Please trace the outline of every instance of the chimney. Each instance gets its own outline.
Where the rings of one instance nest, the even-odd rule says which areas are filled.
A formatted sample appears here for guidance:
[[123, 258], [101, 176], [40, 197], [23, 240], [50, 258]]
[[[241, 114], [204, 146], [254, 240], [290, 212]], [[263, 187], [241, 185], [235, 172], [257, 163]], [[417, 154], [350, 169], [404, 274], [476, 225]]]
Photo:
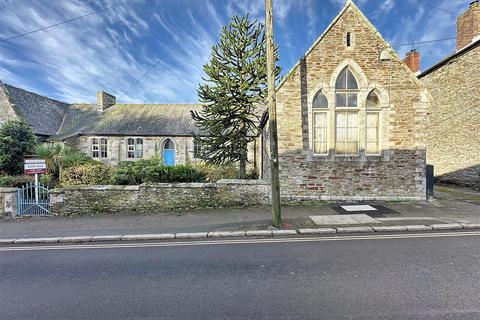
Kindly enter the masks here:
[[111, 106], [116, 104], [116, 97], [106, 92], [102, 91], [97, 91], [96, 98], [97, 98], [97, 102], [98, 110], [102, 112], [104, 111]]
[[420, 53], [414, 49], [407, 53], [407, 54], [405, 59], [403, 60], [405, 64], [409, 67], [411, 71], [417, 75], [420, 73]]
[[468, 10], [459, 17], [457, 21], [457, 52], [475, 41], [479, 39], [480, 33], [480, 0], [475, 0], [470, 3]]

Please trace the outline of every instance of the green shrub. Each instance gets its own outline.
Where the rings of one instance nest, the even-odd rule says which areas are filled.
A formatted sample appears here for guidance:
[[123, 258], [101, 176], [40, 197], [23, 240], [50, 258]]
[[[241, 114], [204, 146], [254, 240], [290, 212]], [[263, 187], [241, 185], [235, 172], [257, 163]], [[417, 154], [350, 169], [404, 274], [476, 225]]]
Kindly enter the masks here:
[[134, 162], [121, 162], [116, 170], [112, 180], [113, 184], [126, 185], [135, 185], [145, 183], [162, 183], [185, 182], [202, 182], [206, 181], [205, 173], [191, 165], [164, 166], [160, 158], [153, 158], [149, 159], [144, 159]]
[[222, 179], [237, 179], [239, 175], [239, 171], [237, 167], [233, 164], [227, 165], [217, 165], [209, 164], [202, 162], [195, 164], [195, 167], [206, 175], [206, 180], [210, 182], [215, 182]]
[[25, 156], [33, 153], [37, 140], [30, 127], [26, 122], [19, 120], [6, 121], [1, 127], [0, 125], [0, 173], [3, 173], [7, 175], [20, 175], [23, 171], [23, 164]]
[[112, 183], [118, 185], [136, 185], [141, 184], [143, 180], [141, 174], [136, 166], [135, 162], [121, 162], [118, 166], [115, 171], [112, 179]]
[[53, 180], [62, 180], [63, 170], [67, 168], [77, 166], [94, 161], [84, 154], [68, 146], [61, 143], [50, 144], [46, 143], [44, 144], [40, 144], [35, 147], [35, 152], [36, 156], [46, 161], [49, 172], [51, 175]]
[[63, 173], [61, 182], [62, 186], [89, 185], [101, 185], [110, 184], [112, 180], [114, 173], [114, 168], [110, 166], [97, 161], [93, 161], [88, 163], [70, 167], [65, 169]]
[[34, 176], [24, 175], [13, 176], [9, 175], [3, 175], [5, 176], [0, 176], [0, 187], [20, 187], [28, 183], [34, 182]]

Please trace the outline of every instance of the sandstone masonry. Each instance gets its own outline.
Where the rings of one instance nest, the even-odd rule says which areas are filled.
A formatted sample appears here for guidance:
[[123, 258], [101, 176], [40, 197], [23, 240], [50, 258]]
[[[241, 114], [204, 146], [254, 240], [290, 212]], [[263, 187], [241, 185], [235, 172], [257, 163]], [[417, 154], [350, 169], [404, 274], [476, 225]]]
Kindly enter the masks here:
[[[277, 96], [280, 174], [282, 199], [323, 199], [327, 200], [374, 199], [401, 197], [419, 199], [425, 199], [425, 130], [427, 111], [431, 98], [422, 85], [355, 5], [349, 1], [339, 15], [279, 86]], [[336, 114], [341, 111], [354, 111], [356, 120], [349, 124], [358, 134], [358, 154], [346, 155], [336, 153], [339, 136]], [[313, 106], [315, 97], [320, 93], [324, 95], [328, 105], [324, 110], [326, 117], [327, 154], [314, 154], [314, 139]], [[336, 85], [338, 76], [346, 67], [353, 74], [358, 84], [356, 107], [348, 109], [337, 107]], [[372, 91], [379, 98], [377, 126], [379, 153], [374, 156], [366, 153], [367, 137], [367, 115], [366, 98]]]
[[145, 214], [208, 208], [261, 206], [269, 204], [270, 194], [270, 188], [268, 184], [262, 181], [226, 180], [221, 180], [216, 183], [188, 183], [158, 184], [134, 186], [97, 186], [75, 187], [53, 190], [51, 196], [52, 214], [57, 215], [74, 215], [116, 213]]
[[480, 188], [480, 97], [478, 91], [480, 87], [480, 79], [478, 72], [480, 65], [480, 40], [477, 43], [450, 59], [445, 63], [434, 69], [426, 71], [420, 78], [434, 98], [434, 103], [429, 110], [428, 127], [427, 162], [435, 166], [435, 173], [439, 181]]

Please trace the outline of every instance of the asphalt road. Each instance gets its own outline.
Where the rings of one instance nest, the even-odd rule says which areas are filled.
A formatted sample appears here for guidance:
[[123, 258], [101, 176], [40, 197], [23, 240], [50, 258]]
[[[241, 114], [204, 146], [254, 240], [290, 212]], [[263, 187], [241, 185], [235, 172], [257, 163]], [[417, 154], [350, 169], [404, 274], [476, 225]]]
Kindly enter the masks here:
[[265, 319], [429, 319], [480, 319], [480, 235], [469, 236], [387, 239], [370, 238], [341, 241], [278, 242], [252, 241], [248, 243], [228, 243], [184, 245], [169, 244], [156, 247], [118, 247], [106, 245], [100, 248], [49, 250], [30, 249], [22, 251], [7, 251], [0, 247], [0, 319]]

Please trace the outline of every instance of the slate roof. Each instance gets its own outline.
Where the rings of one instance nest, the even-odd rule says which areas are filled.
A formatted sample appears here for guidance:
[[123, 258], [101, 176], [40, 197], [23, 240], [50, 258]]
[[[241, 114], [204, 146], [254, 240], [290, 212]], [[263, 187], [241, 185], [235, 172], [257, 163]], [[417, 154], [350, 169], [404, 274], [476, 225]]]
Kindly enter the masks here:
[[110, 107], [102, 113], [98, 111], [96, 105], [75, 104], [70, 106], [61, 129], [58, 133], [57, 138], [62, 139], [70, 136], [79, 135], [118, 135], [122, 136], [126, 135], [135, 136], [189, 136], [193, 133], [199, 133], [198, 129], [194, 124], [190, 114], [190, 110], [201, 111], [201, 105], [197, 104], [117, 104]]
[[[32, 128], [35, 134], [48, 136], [50, 140], [62, 140], [76, 135], [121, 136], [190, 136], [194, 133], [201, 134], [200, 129], [196, 127], [189, 111], [202, 111], [202, 104], [116, 104], [101, 112], [96, 104], [69, 104], [55, 100], [21, 89], [3, 83], [7, 90], [11, 102], [16, 110], [27, 122]], [[258, 106], [258, 117], [260, 118], [267, 108], [263, 106]]]
[[448, 64], [458, 57], [480, 46], [480, 40], [478, 40], [474, 42], [455, 53], [449, 56], [448, 56], [435, 65], [426, 70], [419, 75], [418, 78], [421, 78], [431, 73], [447, 64]]
[[6, 90], [11, 102], [17, 113], [23, 117], [32, 128], [33, 132], [38, 135], [50, 136], [55, 134], [61, 126], [64, 117], [68, 109], [69, 105], [66, 103], [45, 97], [7, 84], [3, 84]]

